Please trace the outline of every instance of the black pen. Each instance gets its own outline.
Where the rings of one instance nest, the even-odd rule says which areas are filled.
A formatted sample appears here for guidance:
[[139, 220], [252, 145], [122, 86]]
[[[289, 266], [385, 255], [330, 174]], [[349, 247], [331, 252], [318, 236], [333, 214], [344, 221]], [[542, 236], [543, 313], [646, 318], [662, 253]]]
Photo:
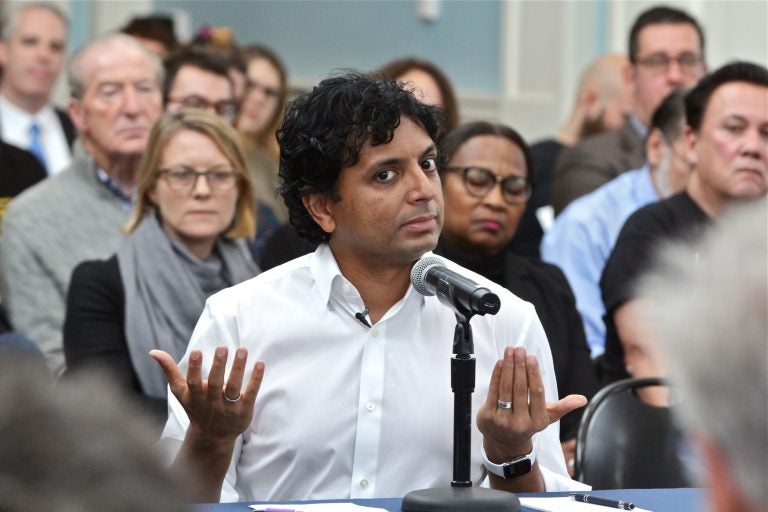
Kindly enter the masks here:
[[585, 494], [573, 493], [569, 496], [576, 501], [598, 505], [625, 510], [633, 510], [636, 506], [632, 503], [619, 500], [615, 500], [598, 497]]

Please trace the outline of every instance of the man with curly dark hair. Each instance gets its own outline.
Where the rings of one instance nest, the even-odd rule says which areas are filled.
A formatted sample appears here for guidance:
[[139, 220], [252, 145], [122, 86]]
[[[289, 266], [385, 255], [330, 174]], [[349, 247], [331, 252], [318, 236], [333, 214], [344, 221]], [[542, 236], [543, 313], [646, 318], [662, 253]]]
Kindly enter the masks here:
[[[170, 415], [162, 440], [175, 455], [174, 465], [198, 467], [202, 477], [199, 500], [301, 500], [403, 496], [409, 490], [448, 485], [452, 474], [453, 399], [450, 390], [450, 363], [455, 317], [435, 296], [424, 297], [410, 286], [412, 264], [435, 247], [442, 226], [443, 203], [435, 143], [442, 129], [441, 110], [423, 104], [393, 81], [352, 73], [327, 79], [291, 104], [279, 133], [281, 191], [289, 209], [290, 220], [303, 237], [320, 243], [317, 250], [209, 298], [179, 369], [167, 353], [152, 351], [170, 382]], [[515, 492], [572, 489], [581, 485], [568, 478], [558, 439], [558, 417], [584, 404], [585, 398], [574, 394], [557, 402], [554, 370], [546, 338], [533, 306], [486, 279], [446, 260], [446, 265], [481, 283], [502, 298], [499, 315], [472, 319], [477, 367], [477, 386], [472, 405], [477, 427], [472, 429], [471, 480], [478, 484], [490, 472], [490, 486]], [[246, 366], [248, 351], [260, 360]]]

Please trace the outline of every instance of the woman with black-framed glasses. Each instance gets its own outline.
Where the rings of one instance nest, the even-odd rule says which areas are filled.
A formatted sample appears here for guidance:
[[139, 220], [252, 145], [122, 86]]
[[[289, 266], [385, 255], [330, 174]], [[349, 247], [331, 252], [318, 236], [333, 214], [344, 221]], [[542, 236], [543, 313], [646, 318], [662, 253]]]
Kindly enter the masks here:
[[[444, 222], [440, 240], [435, 252], [506, 287], [522, 299], [534, 304], [550, 344], [560, 397], [575, 393], [591, 397], [596, 390], [597, 382], [580, 317], [575, 306], [575, 298], [564, 275], [556, 266], [523, 258], [508, 251], [508, 246], [516, 232], [533, 187], [532, 162], [529, 148], [521, 136], [509, 126], [484, 122], [471, 122], [460, 126], [444, 138], [440, 145], [440, 170], [444, 200]], [[575, 437], [581, 415], [578, 410], [561, 419], [561, 441], [566, 457], [569, 461], [575, 452]]]
[[254, 234], [254, 195], [237, 133], [224, 119], [199, 109], [182, 109], [163, 115], [153, 129], [138, 171], [138, 187], [133, 214], [126, 227], [127, 234], [117, 254], [106, 260], [83, 262], [74, 270], [70, 284], [63, 340], [68, 373], [83, 368], [101, 367], [111, 373], [126, 390], [136, 396], [163, 422], [167, 415], [166, 394], [167, 384], [159, 367], [148, 355], [149, 349], [162, 348], [180, 360], [208, 296], [256, 275], [259, 271], [245, 241]]

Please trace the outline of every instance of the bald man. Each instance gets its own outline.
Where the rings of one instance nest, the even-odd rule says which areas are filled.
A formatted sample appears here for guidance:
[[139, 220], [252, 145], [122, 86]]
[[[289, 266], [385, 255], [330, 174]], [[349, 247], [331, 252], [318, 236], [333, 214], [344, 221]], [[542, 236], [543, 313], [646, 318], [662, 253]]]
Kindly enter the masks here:
[[531, 149], [535, 170], [536, 186], [529, 200], [517, 234], [511, 243], [511, 249], [518, 254], [528, 257], [539, 258], [539, 247], [543, 234], [542, 225], [537, 216], [538, 209], [549, 206], [555, 163], [563, 149], [573, 146], [585, 137], [621, 127], [631, 107], [632, 87], [625, 77], [629, 61], [625, 54], [609, 53], [599, 57], [589, 64], [580, 77], [576, 96], [570, 115], [556, 135], [533, 144]]

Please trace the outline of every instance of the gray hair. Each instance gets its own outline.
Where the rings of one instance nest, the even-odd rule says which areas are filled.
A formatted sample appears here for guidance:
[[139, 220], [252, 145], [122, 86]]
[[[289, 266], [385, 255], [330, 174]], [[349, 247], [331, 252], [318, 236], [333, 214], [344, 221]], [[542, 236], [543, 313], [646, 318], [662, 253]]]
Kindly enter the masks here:
[[61, 8], [52, 2], [26, 2], [10, 13], [6, 21], [5, 27], [0, 35], [0, 40], [7, 41], [17, 29], [20, 22], [21, 14], [26, 11], [33, 9], [42, 9], [48, 11], [60, 19], [68, 31], [70, 26], [69, 20], [67, 16]]
[[92, 368], [73, 377], [65, 378], [54, 386], [44, 367], [32, 366], [21, 358], [5, 357], [0, 362], [0, 510], [7, 512], [33, 512], [60, 511], [96, 512], [104, 510], [119, 512], [149, 511], [154, 512], [183, 512], [185, 499], [190, 488], [188, 479], [179, 473], [173, 474], [163, 461], [155, 444], [158, 434], [158, 427], [150, 423], [105, 375]]
[[693, 246], [666, 246], [657, 268], [641, 282], [642, 295], [652, 298], [651, 311], [669, 371], [669, 377], [680, 392], [679, 418], [689, 433], [709, 436], [722, 452], [735, 481], [746, 498], [757, 506], [768, 503], [768, 296], [768, 203], [764, 199], [734, 208], [712, 226], [701, 241]]
[[90, 41], [75, 52], [70, 59], [68, 67], [68, 80], [71, 98], [81, 99], [87, 88], [89, 79], [83, 69], [83, 63], [90, 53], [98, 49], [122, 46], [132, 47], [144, 54], [155, 69], [158, 88], [163, 84], [164, 72], [163, 65], [159, 57], [148, 50], [135, 38], [126, 34], [116, 32], [112, 32], [100, 36]]

